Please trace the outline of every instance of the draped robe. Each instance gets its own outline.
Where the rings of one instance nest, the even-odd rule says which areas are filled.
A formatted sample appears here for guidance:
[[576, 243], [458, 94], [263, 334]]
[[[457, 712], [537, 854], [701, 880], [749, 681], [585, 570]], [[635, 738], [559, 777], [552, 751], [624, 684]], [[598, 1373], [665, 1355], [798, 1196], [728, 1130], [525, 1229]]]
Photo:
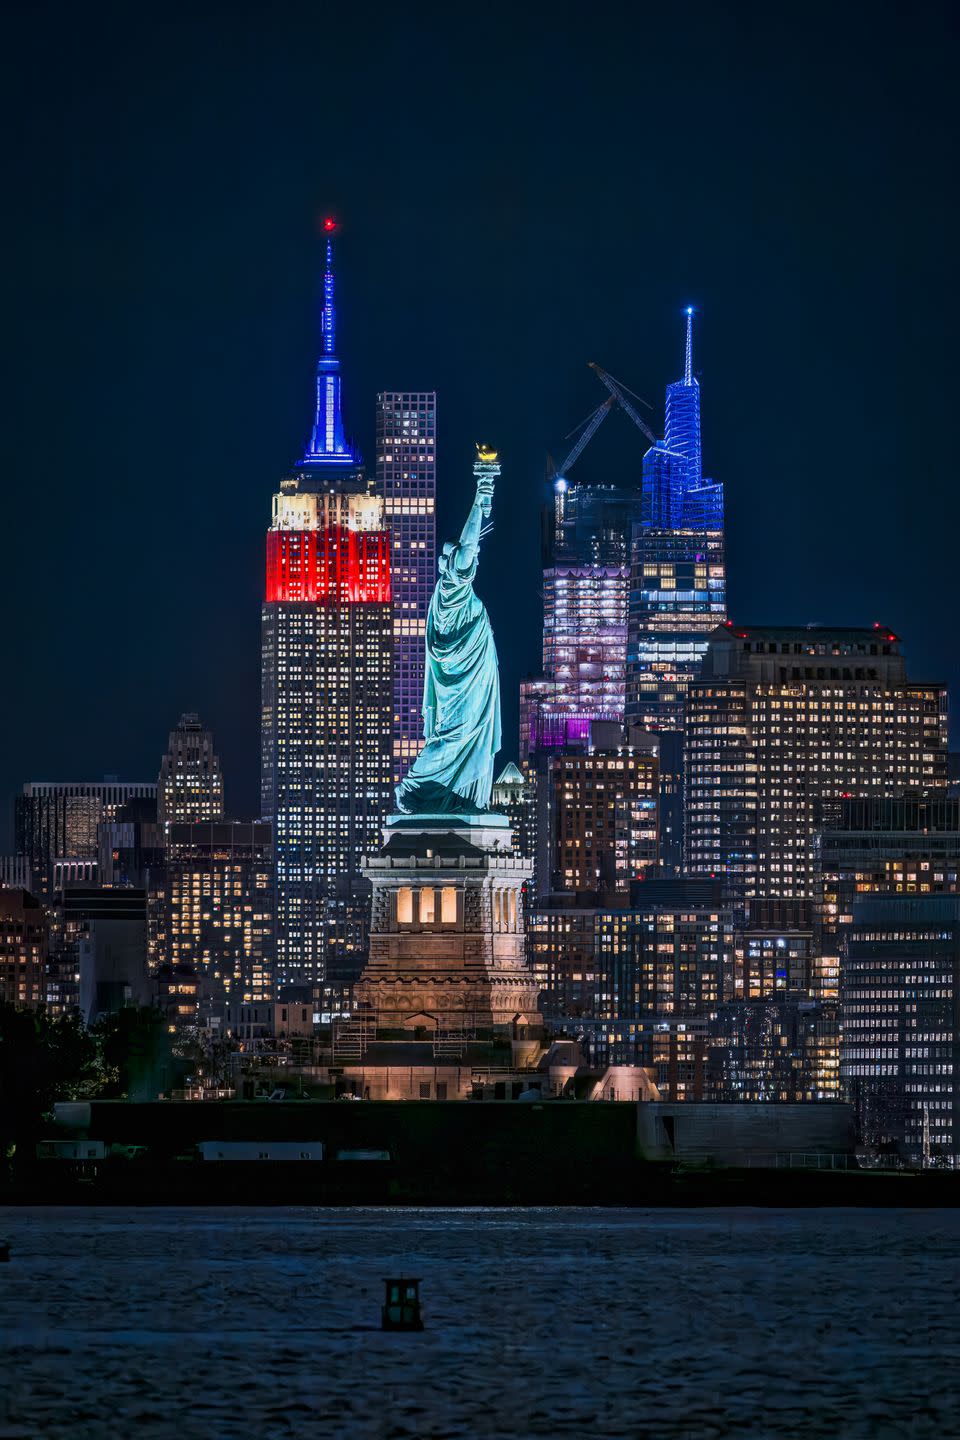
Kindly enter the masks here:
[[493, 761], [501, 743], [501, 725], [498, 662], [494, 639], [487, 611], [472, 589], [478, 562], [462, 569], [461, 547], [455, 546], [438, 580], [430, 602], [426, 628], [426, 669], [423, 707], [425, 746], [396, 790], [398, 808], [405, 813], [481, 813], [489, 810], [493, 777]]

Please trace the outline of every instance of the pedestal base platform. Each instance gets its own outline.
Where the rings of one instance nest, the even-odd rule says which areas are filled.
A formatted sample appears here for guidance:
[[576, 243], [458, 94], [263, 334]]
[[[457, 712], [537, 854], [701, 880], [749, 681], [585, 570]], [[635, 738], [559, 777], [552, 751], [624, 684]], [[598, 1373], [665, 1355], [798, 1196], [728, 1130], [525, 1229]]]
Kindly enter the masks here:
[[384, 829], [385, 845], [380, 855], [366, 859], [363, 872], [373, 886], [369, 961], [356, 988], [356, 1000], [380, 1031], [405, 1031], [412, 1028], [480, 1035], [541, 1026], [537, 985], [525, 961], [522, 891], [531, 878], [532, 863], [512, 854], [512, 834], [508, 818], [500, 813], [392, 815]]

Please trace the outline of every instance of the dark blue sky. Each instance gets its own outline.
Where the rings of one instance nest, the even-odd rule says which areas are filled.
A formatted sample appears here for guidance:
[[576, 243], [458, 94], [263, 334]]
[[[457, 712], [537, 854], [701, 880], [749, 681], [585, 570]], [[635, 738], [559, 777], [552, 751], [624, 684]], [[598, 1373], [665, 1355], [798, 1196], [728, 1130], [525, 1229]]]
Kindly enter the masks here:
[[[1, 801], [29, 778], [154, 777], [167, 732], [182, 709], [197, 709], [215, 729], [234, 813], [257, 807], [259, 621], [263, 542], [273, 487], [306, 438], [317, 340], [318, 214], [340, 216], [339, 305], [347, 421], [370, 456], [376, 389], [434, 387], [440, 392], [440, 528], [452, 531], [468, 498], [473, 440], [499, 444], [505, 468], [479, 583], [497, 631], [504, 687], [505, 761], [515, 749], [517, 683], [539, 661], [538, 506], [545, 455], [604, 395], [585, 365], [595, 359], [655, 404], [654, 429], [662, 425], [662, 387], [681, 370], [681, 305], [701, 307], [696, 362], [703, 388], [705, 471], [727, 485], [731, 614], [744, 621], [889, 623], [903, 635], [913, 673], [960, 684], [956, 631], [958, 496], [951, 415], [956, 388], [954, 21], [948, 3], [531, 6], [204, 4], [184, 6], [8, 4], [3, 23], [5, 182], [2, 654]], [[584, 477], [636, 472], [643, 447], [623, 416], [612, 416], [580, 464]]]

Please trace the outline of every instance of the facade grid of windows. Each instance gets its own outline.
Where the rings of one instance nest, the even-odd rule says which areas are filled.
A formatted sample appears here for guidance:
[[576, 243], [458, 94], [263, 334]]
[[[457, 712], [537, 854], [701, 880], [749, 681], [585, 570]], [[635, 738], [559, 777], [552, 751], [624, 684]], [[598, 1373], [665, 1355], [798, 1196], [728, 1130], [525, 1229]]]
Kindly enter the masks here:
[[425, 639], [427, 612], [437, 573], [435, 500], [436, 496], [437, 410], [435, 392], [386, 392], [377, 395], [376, 416], [376, 486], [385, 503], [385, 522], [391, 533], [394, 673], [392, 725], [392, 761], [394, 781], [399, 782], [422, 748], [422, 711], [425, 670]]

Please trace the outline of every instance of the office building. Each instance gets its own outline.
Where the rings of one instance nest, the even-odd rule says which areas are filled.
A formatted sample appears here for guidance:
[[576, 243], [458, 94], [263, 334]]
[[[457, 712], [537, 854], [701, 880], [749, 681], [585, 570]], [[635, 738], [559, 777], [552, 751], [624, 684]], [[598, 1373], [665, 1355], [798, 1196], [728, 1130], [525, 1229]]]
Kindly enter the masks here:
[[[637, 1035], [653, 1035], [656, 1024], [707, 1016], [717, 1006], [736, 997], [733, 912], [722, 900], [718, 883], [672, 878], [634, 881], [628, 898], [615, 905], [600, 906], [587, 895], [555, 895], [534, 903], [529, 924], [529, 958], [540, 988], [543, 1013], [555, 1024], [573, 1027], [592, 1053], [598, 1045], [613, 1046], [596, 1054], [609, 1063], [652, 1063], [649, 1049], [638, 1059]], [[580, 1031], [575, 1027], [581, 1021], [591, 1022]]]
[[315, 418], [306, 453], [275, 495], [267, 540], [265, 601], [262, 610], [262, 723], [261, 746], [262, 814], [273, 826], [277, 961], [274, 983], [341, 984], [355, 980], [366, 958], [370, 887], [360, 873], [360, 858], [380, 847], [381, 827], [391, 805], [393, 708], [391, 557], [383, 503], [364, 476], [356, 449], [345, 440], [341, 414], [339, 361], [336, 357], [332, 243], [328, 237]]
[[98, 827], [98, 847], [96, 873], [101, 885], [108, 887], [161, 888], [166, 851], [166, 836], [164, 828], [157, 818], [157, 801], [155, 797], [137, 797], [118, 807], [110, 818], [102, 820]]
[[366, 898], [361, 898], [359, 861], [380, 845], [380, 830], [391, 803], [391, 740], [392, 688], [389, 536], [383, 525], [382, 502], [368, 496], [282, 490], [274, 499], [274, 523], [268, 534], [267, 586], [262, 621], [262, 811], [274, 826], [277, 922], [277, 984], [334, 980], [335, 976], [355, 977], [364, 962]]
[[35, 1007], [43, 1003], [45, 996], [44, 974], [47, 954], [48, 932], [47, 920], [41, 901], [24, 889], [3, 887], [0, 891], [0, 1001], [18, 1006]]
[[24, 855], [0, 855], [0, 888], [21, 889], [33, 892], [35, 885], [34, 875], [28, 857]]
[[535, 898], [529, 910], [527, 929], [527, 960], [539, 992], [539, 1008], [549, 1027], [562, 1030], [579, 1020], [611, 1019], [625, 1012], [632, 998], [631, 975], [601, 977], [599, 967], [599, 931], [605, 919], [613, 916], [612, 909], [598, 907], [595, 895], [572, 894]]
[[435, 501], [436, 497], [436, 392], [385, 392], [378, 393], [376, 411], [376, 487], [385, 504], [385, 522], [391, 536], [391, 578], [393, 613], [393, 714], [392, 759], [394, 780], [398, 783], [422, 747], [426, 617], [437, 574]]
[[911, 791], [946, 788], [946, 693], [941, 684], [908, 679], [898, 637], [887, 628], [718, 627], [711, 638], [700, 678], [688, 688], [686, 741], [686, 863], [690, 873], [722, 876], [729, 896], [742, 908], [757, 902], [798, 901], [798, 918], [814, 895], [814, 837], [822, 802], [849, 797], [896, 797]]
[[616, 892], [628, 893], [631, 881], [640, 878], [657, 863], [657, 815], [658, 769], [656, 756], [624, 742], [622, 727], [612, 722], [592, 722], [586, 743], [539, 751], [529, 766], [533, 780], [536, 825], [535, 878], [538, 893], [594, 892], [608, 899]]
[[194, 967], [188, 964], [171, 964], [165, 962], [159, 966], [152, 978], [152, 1004], [162, 1013], [168, 1033], [175, 1034], [179, 1031], [195, 1030], [211, 1017], [204, 1013], [204, 987], [202, 979]]
[[123, 805], [136, 798], [156, 799], [157, 784], [121, 782], [109, 777], [99, 782], [31, 782], [24, 785], [22, 794], [15, 798], [15, 849], [17, 854], [26, 857], [35, 876], [39, 894], [48, 903], [54, 891], [54, 862], [87, 862], [96, 865], [98, 854], [98, 828], [102, 820], [111, 819]]
[[777, 927], [769, 924], [748, 926], [737, 931], [735, 957], [736, 995], [747, 1000], [769, 1000], [791, 996], [808, 996], [812, 993], [823, 999], [835, 999], [837, 995], [827, 992], [818, 982], [817, 953], [813, 925]]
[[736, 995], [733, 913], [723, 902], [718, 883], [688, 879], [655, 878], [631, 886], [631, 908], [638, 918], [640, 944], [637, 961], [631, 1017], [693, 1017], [705, 1014]]
[[842, 1034], [840, 1048], [842, 1082], [856, 1109], [861, 1140], [881, 1163], [895, 1157], [917, 1166], [958, 1164], [958, 1087], [960, 1080], [960, 896], [920, 893], [900, 895], [867, 894], [853, 901], [850, 918], [842, 924], [841, 1005]]
[[839, 1039], [837, 1007], [808, 997], [794, 996], [766, 1001], [740, 1000], [720, 1006], [707, 1016], [705, 1030], [704, 1099], [715, 1103], [752, 1102], [791, 1103], [839, 1099], [838, 1056]]
[[852, 921], [854, 900], [871, 895], [909, 896], [960, 895], [960, 798], [952, 797], [942, 790], [897, 798], [840, 799], [823, 803], [814, 842], [814, 911], [816, 971], [813, 989], [819, 994], [836, 997], [839, 991], [841, 939], [844, 927]]
[[520, 748], [523, 759], [536, 750], [585, 740], [592, 720], [608, 720], [623, 724], [624, 715], [630, 540], [633, 523], [640, 518], [640, 488], [560, 482], [543, 507], [543, 623], [542, 674], [521, 682], [520, 715]]
[[702, 479], [700, 388], [692, 367], [692, 309], [687, 311], [684, 377], [666, 388], [665, 439], [644, 455], [642, 514], [631, 533], [625, 711], [627, 722], [661, 734], [661, 862], [664, 873], [680, 873], [683, 851], [683, 735], [686, 692], [691, 680], [699, 675], [710, 634], [726, 617], [723, 486]]
[[197, 714], [187, 713], [181, 716], [176, 728], [170, 732], [167, 750], [162, 759], [157, 789], [157, 820], [167, 830], [172, 823], [221, 820], [224, 814], [223, 778], [211, 731], [204, 729]]
[[627, 719], [650, 730], [682, 732], [684, 725], [684, 703], [688, 684], [699, 674], [711, 633], [726, 619], [724, 540], [722, 530], [665, 529], [636, 526], [633, 533], [629, 606], [627, 680]]
[[272, 996], [273, 896], [273, 872], [270, 824], [265, 822], [173, 823], [168, 832], [165, 904], [166, 917], [164, 958], [169, 965], [192, 967], [202, 980], [203, 999], [210, 1014], [237, 1000], [266, 1000]]
[[147, 955], [147, 896], [145, 890], [131, 888], [78, 887], [64, 891], [61, 901], [65, 939], [73, 957], [77, 977], [79, 1013], [88, 1026], [128, 1005], [147, 1005], [151, 999]]

